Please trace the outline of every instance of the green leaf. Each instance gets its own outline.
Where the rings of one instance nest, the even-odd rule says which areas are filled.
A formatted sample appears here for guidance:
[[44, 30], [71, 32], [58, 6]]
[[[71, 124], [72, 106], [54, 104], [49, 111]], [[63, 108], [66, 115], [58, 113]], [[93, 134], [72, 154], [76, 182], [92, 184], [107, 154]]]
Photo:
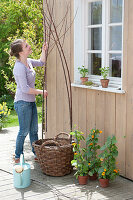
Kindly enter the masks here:
[[116, 138], [114, 135], [112, 138], [112, 144], [116, 144], [117, 143]]
[[104, 144], [100, 149], [101, 151], [102, 149], [102, 151], [106, 149], [106, 146]]
[[92, 176], [93, 176], [93, 174], [90, 170], [89, 172], [89, 175]]
[[74, 135], [75, 133], [74, 132], [70, 132], [70, 135]]
[[99, 168], [98, 172], [99, 174], [103, 172], [104, 170], [104, 168], [102, 167], [100, 168]]
[[108, 136], [106, 144], [106, 148], [107, 147], [111, 144], [111, 138], [112, 137]]
[[72, 160], [71, 162], [72, 166], [76, 166], [77, 164], [77, 160]]
[[112, 155], [115, 157], [119, 156], [118, 155], [118, 151], [114, 151], [113, 153], [112, 151]]

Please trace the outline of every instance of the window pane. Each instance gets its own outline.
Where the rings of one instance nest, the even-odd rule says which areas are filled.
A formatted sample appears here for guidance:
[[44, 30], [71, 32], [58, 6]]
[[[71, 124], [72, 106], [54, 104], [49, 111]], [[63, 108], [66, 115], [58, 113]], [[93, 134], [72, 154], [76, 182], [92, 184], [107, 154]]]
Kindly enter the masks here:
[[113, 26], [115, 27], [110, 27], [110, 50], [121, 50], [122, 48], [122, 27], [120, 26]]
[[110, 58], [109, 56], [110, 60], [109, 58], [111, 72], [109, 73], [111, 73], [110, 76], [115, 77], [121, 77], [121, 54], [110, 54]]
[[96, 2], [89, 3], [89, 7], [88, 12], [89, 14], [88, 25], [101, 24], [102, 24], [102, 2], [100, 1]]
[[110, 23], [115, 23], [122, 22], [122, 10], [123, 0], [111, 0], [110, 3]]
[[89, 69], [91, 69], [91, 70], [90, 74], [93, 75], [101, 75], [100, 72], [99, 68], [101, 68], [101, 63], [102, 59], [101, 58], [101, 54], [91, 53], [93, 54], [88, 54], [88, 61]]
[[88, 30], [88, 39], [89, 37], [88, 45], [88, 49], [91, 50], [102, 50], [102, 28], [92, 28]]

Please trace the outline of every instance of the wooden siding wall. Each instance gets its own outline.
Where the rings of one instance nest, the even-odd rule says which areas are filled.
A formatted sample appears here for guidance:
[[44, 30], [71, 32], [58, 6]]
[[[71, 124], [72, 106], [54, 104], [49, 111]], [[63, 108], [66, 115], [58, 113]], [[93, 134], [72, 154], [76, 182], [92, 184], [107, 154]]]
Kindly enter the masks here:
[[[109, 135], [115, 135], [117, 139], [118, 143], [117, 143], [119, 152], [118, 161], [118, 166], [120, 169], [121, 175], [133, 180], [133, 116], [133, 71], [133, 11], [133, 1], [129, 0], [125, 0], [124, 15], [124, 24], [123, 65], [124, 66], [123, 73], [123, 87], [127, 93], [123, 94], [118, 94], [100, 91], [96, 91], [92, 90], [73, 87], [72, 89], [73, 97], [73, 127], [75, 124], [78, 129], [83, 131], [87, 135], [89, 132], [89, 130], [95, 127], [103, 131], [103, 132], [100, 138], [100, 143], [103, 144]], [[48, 87], [48, 131], [46, 137], [53, 137], [61, 131], [69, 132], [70, 128], [69, 124], [69, 120], [68, 103], [64, 78], [60, 60], [56, 47], [52, 52], [49, 57], [48, 64], [47, 83]], [[73, 50], [74, 49], [73, 42], [73, 25], [68, 32], [64, 46], [65, 52], [70, 69], [72, 80], [73, 80], [74, 65]], [[54, 12], [57, 24], [63, 18], [66, 11], [66, 5], [69, 1], [71, 11], [68, 16], [68, 20], [69, 24], [74, 18], [73, 13], [74, 6], [72, 0], [56, 0], [56, 8]]]

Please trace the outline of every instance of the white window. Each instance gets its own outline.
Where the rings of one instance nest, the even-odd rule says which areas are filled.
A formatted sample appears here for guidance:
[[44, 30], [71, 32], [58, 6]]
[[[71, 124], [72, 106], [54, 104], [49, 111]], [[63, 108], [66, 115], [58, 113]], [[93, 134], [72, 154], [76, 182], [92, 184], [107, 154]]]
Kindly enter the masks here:
[[122, 70], [123, 66], [122, 62], [123, 54], [123, 14], [124, 0], [75, 0], [75, 13], [77, 12], [75, 19], [74, 31], [75, 45], [75, 57], [74, 61], [75, 69], [75, 82], [79, 82], [79, 74], [77, 68], [80, 66], [85, 65], [89, 70], [89, 79], [90, 79], [97, 83], [100, 83], [101, 74], [99, 68], [102, 67], [110, 67], [109, 77], [110, 81], [110, 86], [117, 87], [122, 87]]

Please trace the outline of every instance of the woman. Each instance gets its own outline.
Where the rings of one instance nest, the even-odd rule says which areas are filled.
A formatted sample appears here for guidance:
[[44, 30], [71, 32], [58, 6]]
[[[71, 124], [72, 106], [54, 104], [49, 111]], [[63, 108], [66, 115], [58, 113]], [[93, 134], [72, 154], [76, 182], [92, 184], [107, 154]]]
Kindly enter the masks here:
[[[11, 49], [10, 54], [11, 56], [15, 56], [17, 58], [14, 67], [13, 72], [17, 86], [14, 103], [14, 107], [17, 113], [19, 122], [19, 130], [16, 141], [15, 159], [15, 163], [19, 163], [20, 161], [20, 156], [23, 152], [23, 148], [25, 139], [29, 132], [29, 134], [31, 146], [34, 141], [38, 140], [38, 121], [37, 110], [35, 102], [35, 95], [39, 94], [43, 95], [43, 90], [35, 89], [35, 72], [33, 68], [33, 67], [38, 66], [43, 66], [45, 62], [45, 54], [47, 50], [47, 44], [44, 44], [42, 49], [42, 53], [40, 59], [41, 60], [36, 60], [28, 58], [28, 56], [32, 53], [31, 46], [27, 44], [25, 40], [21, 39], [16, 39], [11, 45]], [[44, 94], [44, 98], [48, 95], [47, 91], [45, 89]], [[32, 152], [34, 153], [35, 157], [34, 159], [37, 160], [34, 150], [33, 146], [32, 148]]]

